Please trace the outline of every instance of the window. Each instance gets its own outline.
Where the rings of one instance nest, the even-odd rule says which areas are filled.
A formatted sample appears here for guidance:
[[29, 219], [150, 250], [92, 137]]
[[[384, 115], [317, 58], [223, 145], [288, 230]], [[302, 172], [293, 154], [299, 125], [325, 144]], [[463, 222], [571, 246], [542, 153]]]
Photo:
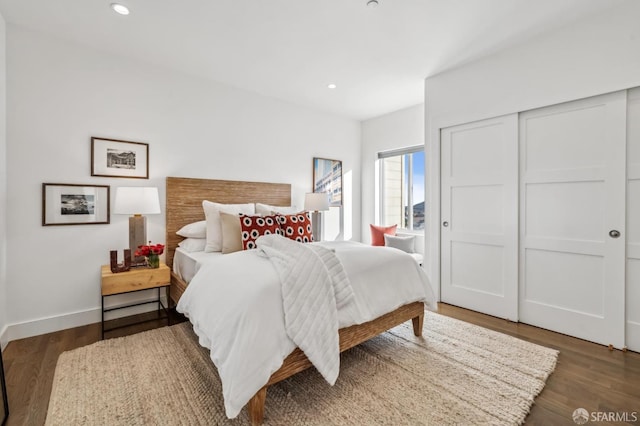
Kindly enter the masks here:
[[424, 230], [425, 223], [424, 180], [425, 159], [423, 146], [419, 146], [405, 149], [387, 152], [382, 152], [378, 154], [380, 170], [380, 223], [386, 226], [396, 224], [401, 228], [409, 230]]

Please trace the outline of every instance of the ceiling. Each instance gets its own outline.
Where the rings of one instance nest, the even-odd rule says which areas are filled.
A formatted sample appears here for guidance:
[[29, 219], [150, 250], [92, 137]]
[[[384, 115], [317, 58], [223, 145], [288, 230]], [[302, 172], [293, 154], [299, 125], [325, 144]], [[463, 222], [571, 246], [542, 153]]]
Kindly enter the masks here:
[[[367, 119], [423, 102], [424, 78], [616, 6], [628, 0], [379, 0], [378, 8], [368, 8], [364, 0], [120, 0], [132, 10], [129, 16], [116, 15], [109, 6], [112, 0], [0, 0], [0, 11], [8, 23], [45, 33], [56, 37], [227, 84], [311, 108], [359, 120]], [[337, 89], [327, 89], [328, 83], [336, 83]]]

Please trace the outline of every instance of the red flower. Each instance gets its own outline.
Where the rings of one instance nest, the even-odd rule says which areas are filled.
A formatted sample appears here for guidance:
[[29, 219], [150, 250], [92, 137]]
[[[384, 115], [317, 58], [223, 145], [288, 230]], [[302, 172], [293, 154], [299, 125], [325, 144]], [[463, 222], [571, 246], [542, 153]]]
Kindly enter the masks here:
[[153, 245], [149, 244], [150, 245], [140, 245], [133, 255], [138, 256], [142, 256], [147, 257], [151, 254], [159, 255], [163, 254], [165, 245], [161, 244], [157, 244]]

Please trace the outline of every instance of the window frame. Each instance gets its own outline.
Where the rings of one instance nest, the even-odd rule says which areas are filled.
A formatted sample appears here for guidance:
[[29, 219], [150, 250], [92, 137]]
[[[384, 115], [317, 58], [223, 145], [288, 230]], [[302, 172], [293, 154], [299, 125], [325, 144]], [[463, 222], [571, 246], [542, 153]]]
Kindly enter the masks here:
[[[400, 227], [396, 228], [406, 234], [410, 234], [423, 235], [426, 229], [426, 223], [424, 229], [418, 230], [413, 229], [413, 176], [413, 158], [412, 154], [425, 151], [424, 145], [417, 145], [408, 147], [378, 152], [377, 156], [378, 162], [378, 168], [379, 180], [378, 184], [379, 190], [379, 203], [378, 208], [379, 214], [376, 222], [382, 225], [387, 225], [381, 222], [384, 216], [385, 194], [385, 184], [384, 159], [394, 157], [402, 156], [404, 161], [404, 156], [409, 154], [409, 160], [407, 165], [409, 180], [409, 187], [407, 191], [407, 205], [411, 207], [411, 212], [408, 214], [407, 227]], [[404, 176], [401, 177], [404, 181]]]

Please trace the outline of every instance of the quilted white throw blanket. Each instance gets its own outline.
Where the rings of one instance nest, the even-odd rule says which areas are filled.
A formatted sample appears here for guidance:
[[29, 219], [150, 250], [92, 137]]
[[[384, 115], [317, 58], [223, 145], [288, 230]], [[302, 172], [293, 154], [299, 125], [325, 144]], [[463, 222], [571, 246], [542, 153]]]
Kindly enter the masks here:
[[341, 263], [333, 251], [318, 245], [305, 245], [277, 235], [269, 235], [258, 238], [257, 243], [259, 252], [270, 260], [276, 270], [281, 282], [285, 327], [288, 336], [305, 354], [328, 383], [333, 385], [338, 377], [340, 365], [339, 336], [339, 316], [348, 323], [359, 323], [363, 321], [363, 316], [358, 308], [352, 287]]

